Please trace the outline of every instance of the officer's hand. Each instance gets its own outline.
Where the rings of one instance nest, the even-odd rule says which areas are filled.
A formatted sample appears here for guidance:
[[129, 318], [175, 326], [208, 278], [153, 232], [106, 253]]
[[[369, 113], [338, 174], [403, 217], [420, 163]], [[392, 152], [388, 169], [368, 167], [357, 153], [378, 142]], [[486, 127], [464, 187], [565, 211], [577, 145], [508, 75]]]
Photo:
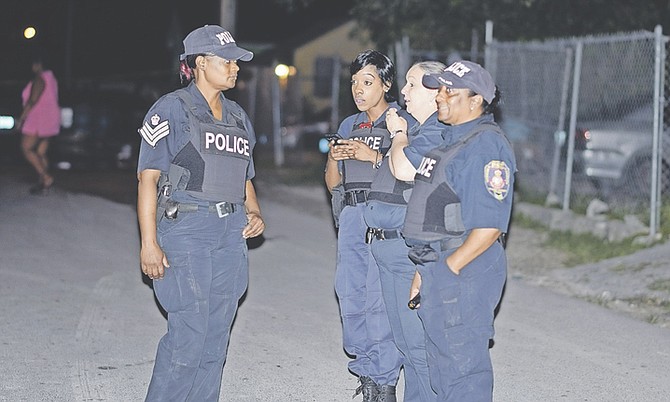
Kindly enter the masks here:
[[358, 140], [339, 140], [339, 144], [336, 148], [342, 152], [346, 155], [346, 159], [352, 159], [367, 162], [376, 163], [378, 156], [378, 152], [370, 147], [362, 141]]
[[247, 217], [248, 222], [243, 230], [242, 235], [246, 239], [258, 236], [263, 233], [265, 228], [265, 224], [260, 214], [255, 212], [248, 212]]
[[391, 108], [387, 111], [385, 119], [387, 126], [388, 131], [393, 135], [398, 131], [402, 131], [407, 133], [407, 122], [404, 118], [399, 116], [395, 108]]
[[[410, 300], [412, 300], [416, 295], [420, 293], [421, 283], [422, 285], [422, 280], [421, 276], [418, 271], [416, 271], [410, 287], [409, 301]], [[421, 303], [417, 304], [415, 308], [419, 308], [420, 304]]]
[[159, 279], [163, 278], [165, 272], [165, 268], [170, 267], [166, 256], [156, 242], [150, 245], [142, 247], [140, 253], [141, 268], [143, 273], [147, 275], [151, 279]]
[[347, 149], [344, 148], [340, 143], [340, 141], [344, 142], [346, 140], [340, 139], [341, 140], [336, 140], [329, 143], [330, 150], [329, 151], [329, 159], [331, 160], [338, 161], [343, 160], [350, 159], [350, 155]]

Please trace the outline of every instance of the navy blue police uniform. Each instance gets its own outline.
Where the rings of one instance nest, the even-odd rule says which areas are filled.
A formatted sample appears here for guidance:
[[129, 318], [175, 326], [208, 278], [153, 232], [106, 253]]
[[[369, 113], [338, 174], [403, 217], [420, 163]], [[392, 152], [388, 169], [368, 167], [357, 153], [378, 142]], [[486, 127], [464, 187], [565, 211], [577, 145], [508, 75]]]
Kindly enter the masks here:
[[[409, 249], [401, 231], [405, 219], [406, 207], [412, 191], [413, 183], [399, 180], [394, 177], [390, 169], [389, 158], [385, 157], [372, 184], [364, 216], [370, 234], [372, 254], [379, 268], [383, 295], [395, 343], [402, 353], [405, 379], [404, 401], [434, 401], [436, 396], [430, 385], [425, 346], [425, 339], [423, 326], [415, 310], [410, 310], [407, 305], [410, 286], [416, 270], [414, 263], [408, 258]], [[448, 127], [437, 120], [437, 113], [433, 113], [423, 124], [415, 123], [407, 132], [409, 145], [402, 151], [416, 169], [427, 152], [443, 143], [443, 133]]]
[[[363, 217], [371, 184], [378, 170], [372, 163], [349, 159], [338, 163], [342, 176], [342, 184], [344, 192], [344, 203], [339, 218], [335, 288], [339, 303], [343, 329], [343, 342], [345, 351], [355, 357], [349, 364], [350, 371], [360, 377], [370, 377], [377, 385], [395, 385], [398, 379], [401, 363], [401, 355], [394, 342], [382, 294], [378, 268], [370, 253], [370, 246], [365, 240], [367, 226]], [[369, 122], [364, 111], [345, 118], [339, 127], [338, 134], [345, 139], [356, 139], [364, 142], [373, 149], [383, 154], [390, 148], [390, 135], [386, 127], [385, 112], [374, 122]], [[395, 101], [390, 107], [400, 109]], [[405, 112], [405, 119], [413, 119]]]
[[446, 264], [446, 258], [461, 246], [471, 231], [477, 228], [495, 228], [506, 234], [511, 216], [513, 179], [516, 165], [512, 148], [491, 115], [487, 114], [469, 122], [451, 127], [443, 145], [427, 153], [418, 170], [403, 229], [408, 243], [413, 247], [409, 255], [416, 263], [422, 279], [419, 315], [425, 327], [427, 356], [432, 385], [441, 401], [491, 401], [493, 385], [493, 375], [489, 351], [489, 341], [494, 335], [494, 310], [500, 300], [506, 277], [507, 262], [503, 245], [498, 241], [464, 267], [457, 276]]
[[158, 241], [170, 264], [163, 279], [152, 281], [156, 297], [168, 314], [167, 332], [159, 342], [155, 365], [146, 401], [184, 400], [195, 401], [218, 401], [223, 366], [226, 356], [230, 331], [239, 300], [247, 288], [248, 280], [247, 244], [242, 235], [247, 219], [244, 205], [246, 181], [254, 176], [252, 153], [256, 139], [249, 118], [239, 105], [221, 95], [223, 111], [221, 120], [215, 119], [205, 99], [192, 81], [189, 86], [163, 96], [150, 108], [139, 131], [142, 137], [138, 167], [138, 172], [148, 169], [160, 170], [169, 184], [161, 186], [162, 196], [167, 198], [166, 216], [161, 219], [157, 228]]

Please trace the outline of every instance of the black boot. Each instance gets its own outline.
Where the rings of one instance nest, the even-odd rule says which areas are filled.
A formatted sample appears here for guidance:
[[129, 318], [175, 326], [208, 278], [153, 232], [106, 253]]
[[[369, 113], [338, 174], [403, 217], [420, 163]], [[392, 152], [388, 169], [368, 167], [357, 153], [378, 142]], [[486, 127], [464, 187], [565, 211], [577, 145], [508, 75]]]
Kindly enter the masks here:
[[356, 390], [353, 398], [362, 393], [363, 395], [363, 402], [376, 402], [379, 394], [378, 386], [370, 377], [364, 376], [360, 376], [359, 380], [361, 384]]
[[377, 402], [397, 402], [396, 395], [396, 387], [391, 385], [384, 385], [378, 387], [378, 391]]

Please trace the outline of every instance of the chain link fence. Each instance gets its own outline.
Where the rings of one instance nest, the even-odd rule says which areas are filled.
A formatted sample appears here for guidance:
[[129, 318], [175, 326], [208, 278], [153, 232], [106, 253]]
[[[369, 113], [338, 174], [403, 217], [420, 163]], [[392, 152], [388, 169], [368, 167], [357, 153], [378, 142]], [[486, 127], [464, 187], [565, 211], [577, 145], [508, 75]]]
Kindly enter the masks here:
[[502, 112], [498, 119], [515, 146], [519, 170], [517, 177], [519, 198], [582, 212], [594, 198], [607, 203], [611, 211], [624, 213], [648, 213], [652, 235], [657, 230], [661, 195], [670, 194], [670, 153], [663, 116], [666, 106], [665, 79], [667, 38], [663, 36], [659, 26], [654, 33], [644, 31], [604, 36], [561, 39], [538, 42], [492, 42], [486, 48], [486, 67], [493, 74], [502, 94]]

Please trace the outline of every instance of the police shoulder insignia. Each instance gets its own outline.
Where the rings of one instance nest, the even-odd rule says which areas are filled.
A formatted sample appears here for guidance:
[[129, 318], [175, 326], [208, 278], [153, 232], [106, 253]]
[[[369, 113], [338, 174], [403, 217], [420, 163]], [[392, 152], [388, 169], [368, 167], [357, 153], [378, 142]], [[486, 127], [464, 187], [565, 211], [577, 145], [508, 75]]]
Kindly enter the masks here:
[[492, 160], [484, 167], [484, 178], [487, 191], [495, 198], [501, 202], [508, 194], [510, 187], [510, 170], [504, 161]]
[[170, 131], [169, 126], [168, 120], [161, 121], [159, 114], [154, 114], [150, 119], [150, 121], [145, 121], [143, 125], [139, 131], [143, 139], [150, 145], [154, 147], [158, 141], [168, 135]]

